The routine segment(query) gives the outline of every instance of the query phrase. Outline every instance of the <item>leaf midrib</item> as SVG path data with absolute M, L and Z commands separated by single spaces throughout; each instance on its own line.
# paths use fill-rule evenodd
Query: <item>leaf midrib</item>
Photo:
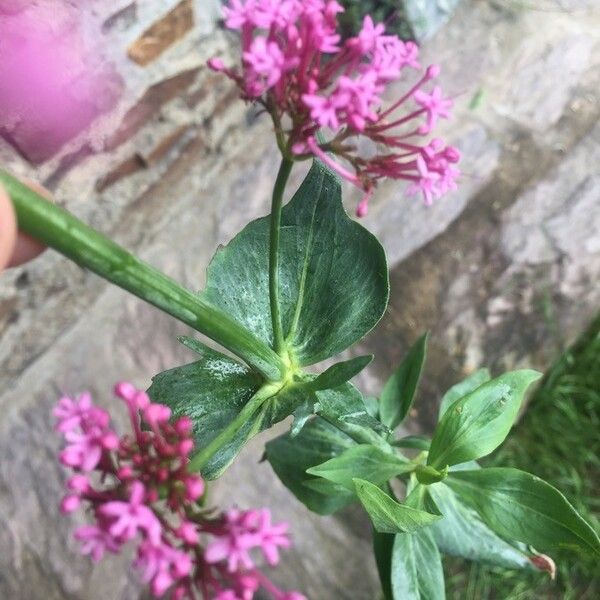
M 302 270 L 294 314 L 288 333 L 285 339 L 285 344 L 293 347 L 293 342 L 297 329 L 303 305 L 304 295 L 308 270 L 309 258 L 312 247 L 314 236 L 314 228 L 317 209 L 320 199 L 323 187 L 324 175 L 321 173 L 318 189 L 317 199 L 313 206 L 308 237 L 303 262 Z
M 568 525 L 562 523 L 552 516 L 548 515 L 533 507 L 525 504 L 520 503 L 509 495 L 503 488 L 496 488 L 495 493 L 502 498 L 494 500 L 492 495 L 487 497 L 495 504 L 499 504 L 503 509 L 504 507 L 502 500 L 507 504 L 514 503 L 518 504 L 547 520 L 557 525 L 562 529 L 566 529 L 568 531 L 584 543 L 585 547 L 589 548 L 596 554 L 600 554 L 599 550 L 590 544 L 588 540 L 583 537 L 576 531 L 572 529 L 570 524 Z M 544 501 L 544 499 L 534 492 L 518 489 L 519 493 L 523 493 L 528 496 Z M 480 487 L 473 483 L 467 481 L 463 479 L 459 479 L 463 485 L 481 491 Z M 584 526 L 590 527 L 586 522 L 582 520 Z M 510 490 L 516 488 L 506 488 Z

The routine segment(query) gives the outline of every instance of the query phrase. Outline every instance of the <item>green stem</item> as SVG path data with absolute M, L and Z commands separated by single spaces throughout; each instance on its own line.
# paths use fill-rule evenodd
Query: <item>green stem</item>
M 272 199 L 270 231 L 269 250 L 269 283 L 270 303 L 275 351 L 280 354 L 284 347 L 284 337 L 280 310 L 279 287 L 279 250 L 283 196 L 287 182 L 293 166 L 293 161 L 283 156 L 274 187 Z
M 238 415 L 206 446 L 193 456 L 187 468 L 192 472 L 201 471 L 216 453 L 231 441 L 240 430 L 255 414 L 260 409 L 264 402 L 276 394 L 281 389 L 281 385 L 277 384 L 267 384 L 258 390 L 255 394 L 242 409 Z
M 180 320 L 217 342 L 244 360 L 270 381 L 278 381 L 284 377 L 286 369 L 280 357 L 262 341 L 228 315 L 122 248 L 63 209 L 47 201 L 12 176 L 0 169 L 0 180 L 11 197 L 17 214 L 19 229 L 48 245 L 79 264 Z

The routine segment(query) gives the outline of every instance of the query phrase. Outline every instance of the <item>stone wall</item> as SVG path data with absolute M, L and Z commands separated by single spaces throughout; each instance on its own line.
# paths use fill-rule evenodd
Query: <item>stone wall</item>
M 443 134 L 463 149 L 465 175 L 459 192 L 430 209 L 404 197 L 397 185 L 383 185 L 364 224 L 382 238 L 393 267 L 392 306 L 376 332 L 362 344 L 379 356 L 360 384 L 369 392 L 377 388 L 412 340 L 426 327 L 433 329 L 430 371 L 423 385 L 425 406 L 434 406 L 441 385 L 487 362 L 498 369 L 526 363 L 541 368 L 582 329 L 598 307 L 600 196 L 597 165 L 599 161 L 600 14 L 589 0 L 545 1 L 542 10 L 530 10 L 518 2 L 464 0 L 454 18 L 423 48 L 427 58 L 444 65 L 446 91 L 457 96 L 457 116 Z M 32 155 L 36 146 L 6 127 L 0 145 L 0 163 L 18 174 L 37 179 L 53 191 L 59 203 L 188 286 L 201 289 L 207 262 L 218 244 L 229 240 L 248 220 L 266 213 L 276 154 L 268 122 L 238 101 L 232 85 L 204 68 L 209 55 L 233 56 L 236 42 L 217 27 L 217 0 L 156 0 L 107 2 L 94 0 L 80 7 L 113 79 L 120 82 L 115 103 L 60 145 Z M 153 373 L 193 359 L 174 339 L 187 328 L 48 251 L 42 258 L 0 277 L 0 411 L 0 596 L 29 600 L 138 598 L 135 575 L 117 557 L 95 567 L 79 556 L 69 534 L 73 524 L 57 514 L 63 475 L 54 460 L 59 444 L 51 430 L 50 408 L 59 393 L 88 389 L 107 400 L 112 381 L 125 377 L 145 386 Z M 277 518 L 291 520 L 297 548 L 286 555 L 276 577 L 314 598 L 374 598 L 377 579 L 369 555 L 368 526 L 357 510 L 324 520 L 308 513 L 283 488 L 260 458 L 264 436 L 254 442 L 216 488 L 215 497 L 244 505 L 271 504 Z M 20 0 L 2 5 L 13 14 L 32 2 Z M 423 410 L 414 427 L 428 427 L 431 411 Z M 357 200 L 354 191 L 347 190 L 349 207 Z

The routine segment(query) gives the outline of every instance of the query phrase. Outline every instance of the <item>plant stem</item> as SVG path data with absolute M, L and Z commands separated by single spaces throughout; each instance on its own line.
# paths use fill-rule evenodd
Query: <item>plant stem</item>
M 171 315 L 209 337 L 241 358 L 270 381 L 283 379 L 286 369 L 280 357 L 269 347 L 231 317 L 182 286 L 153 267 L 142 261 L 97 231 L 88 226 L 63 209 L 47 201 L 12 176 L 0 169 L 0 180 L 11 197 L 16 211 L 19 229 L 53 248 L 72 260 Z
M 280 309 L 279 286 L 279 250 L 283 196 L 287 182 L 293 166 L 293 161 L 283 156 L 274 187 L 272 199 L 269 248 L 269 283 L 270 303 L 275 351 L 280 354 L 284 347 L 284 337 Z
M 238 415 L 205 447 L 193 456 L 188 466 L 190 471 L 201 471 L 215 454 L 223 447 L 229 443 L 246 423 L 251 419 L 264 403 L 267 400 L 276 394 L 281 389 L 281 385 L 277 384 L 267 384 L 259 389 L 255 394 L 242 409 Z

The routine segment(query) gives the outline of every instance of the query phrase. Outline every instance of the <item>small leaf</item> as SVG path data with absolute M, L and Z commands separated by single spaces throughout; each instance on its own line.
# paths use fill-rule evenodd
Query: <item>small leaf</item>
M 470 393 L 453 403 L 443 416 L 437 427 L 432 440 L 428 458 L 428 464 L 438 469 L 486 456 L 502 443 L 508 434 L 518 413 L 523 398 L 528 387 L 542 375 L 538 372 L 530 370 L 521 370 L 505 374 L 478 387 Z
M 391 445 L 395 447 L 416 449 L 421 450 L 428 451 L 430 447 L 431 440 L 423 436 L 407 436 L 400 439 L 392 441 Z
M 451 387 L 442 398 L 439 409 L 438 422 L 450 406 L 455 402 L 473 391 L 485 383 L 491 380 L 491 376 L 489 370 L 484 368 L 473 373 L 465 379 Z
M 482 521 L 477 512 L 463 503 L 455 493 L 444 482 L 428 486 L 428 493 L 443 516 L 443 520 L 431 525 L 431 531 L 439 548 L 443 553 L 464 558 L 470 560 L 490 563 L 509 568 L 525 568 L 529 565 L 526 554 L 500 537 Z
M 171 408 L 175 417 L 185 415 L 192 419 L 196 451 L 202 450 L 233 421 L 262 385 L 262 379 L 247 367 L 191 338 L 181 338 L 182 343 L 200 354 L 201 358 L 196 362 L 166 371 L 155 376 L 148 391 L 151 401 L 165 404 Z M 233 438 L 214 455 L 202 469 L 203 476 L 209 480 L 217 478 L 231 463 L 246 442 L 259 432 L 282 420 L 294 412 L 307 398 L 308 393 L 291 385 L 265 400 L 258 410 L 247 420 Z
M 390 432 L 380 421 L 369 414 L 360 392 L 350 382 L 336 388 L 319 391 L 315 393 L 318 400 L 317 413 L 327 420 L 333 423 L 355 439 L 359 439 L 361 443 L 367 443 L 387 446 L 384 437 L 388 436 Z
M 354 479 L 355 489 L 360 501 L 369 515 L 376 530 L 381 533 L 411 533 L 429 525 L 442 517 L 437 516 L 421 510 L 415 509 L 399 503 L 375 485 L 367 481 L 359 479 Z
M 303 403 L 294 411 L 293 416 L 294 420 L 290 429 L 290 436 L 294 437 L 298 435 L 304 426 L 315 413 L 316 398 L 310 398 L 309 400 Z
M 175 417 L 186 416 L 192 419 L 196 450 L 204 448 L 233 420 L 261 385 L 261 378 L 247 367 L 191 338 L 181 338 L 182 343 L 202 355 L 199 361 L 163 372 L 154 377 L 148 393 L 153 402 L 163 403 L 170 407 Z M 238 434 L 235 439 L 210 461 L 203 473 L 209 479 L 219 474 L 234 458 L 242 446 L 254 430 L 258 416 L 253 420 L 248 422 Z
M 395 536 L 392 559 L 391 575 L 393 600 L 444 600 L 445 596 L 444 576 L 440 554 L 430 529 L 422 529 L 412 534 L 399 534 Z
M 416 477 L 419 483 L 426 485 L 430 485 L 441 481 L 447 477 L 448 473 L 448 467 L 445 467 L 442 471 L 438 471 L 438 470 L 430 466 L 424 465 L 419 465 L 415 471 Z
M 380 400 L 380 413 L 382 422 L 392 429 L 402 422 L 408 413 L 412 405 L 426 356 L 427 334 L 425 334 L 413 345 L 400 365 L 384 386 Z
M 340 454 L 354 445 L 353 440 L 319 417 L 308 421 L 295 438 L 288 433 L 267 442 L 265 453 L 267 459 L 282 482 L 295 496 L 311 510 L 320 514 L 330 514 L 356 500 L 355 494 L 322 478 L 311 477 L 306 474 L 307 469 L 322 463 L 332 456 Z
M 381 585 L 383 594 L 383 600 L 393 600 L 391 576 L 392 568 L 392 556 L 395 536 L 393 534 L 381 533 L 373 530 L 373 549 Z
M 379 402 L 377 398 L 372 396 L 365 396 L 363 399 L 367 411 L 369 415 L 377 419 L 379 415 Z
M 281 220 L 279 273 L 281 318 L 287 349 L 299 366 L 311 365 L 341 352 L 360 339 L 375 326 L 385 311 L 389 294 L 388 270 L 384 250 L 375 236 L 345 213 L 342 203 L 340 182 L 335 174 L 319 161 L 314 161 L 312 168 L 291 201 L 283 207 Z M 272 346 L 273 336 L 269 297 L 268 250 L 270 217 L 264 217 L 249 224 L 231 242 L 216 253 L 207 271 L 207 283 L 202 295 L 204 299 L 226 311 L 263 341 Z
M 384 483 L 399 474 L 412 471 L 414 466 L 405 459 L 395 454 L 388 453 L 375 446 L 364 444 L 360 444 L 346 450 L 338 456 L 306 471 L 311 474 L 339 484 L 353 491 L 354 487 L 353 479 L 357 478 L 366 480 L 377 485 Z
M 373 355 L 367 355 L 358 357 L 345 361 L 337 363 L 327 369 L 311 381 L 303 386 L 312 391 L 318 391 L 328 389 L 334 389 L 347 382 L 364 369 L 373 359 Z
M 535 476 L 525 472 L 510 468 L 491 468 L 469 471 L 458 471 L 451 473 L 446 482 L 459 496 L 461 501 L 473 508 L 487 525 L 502 537 L 519 541 L 532 546 L 541 551 L 564 548 L 580 550 L 585 553 L 600 555 L 600 540 L 597 534 L 577 512 L 561 493 L 552 486 Z

